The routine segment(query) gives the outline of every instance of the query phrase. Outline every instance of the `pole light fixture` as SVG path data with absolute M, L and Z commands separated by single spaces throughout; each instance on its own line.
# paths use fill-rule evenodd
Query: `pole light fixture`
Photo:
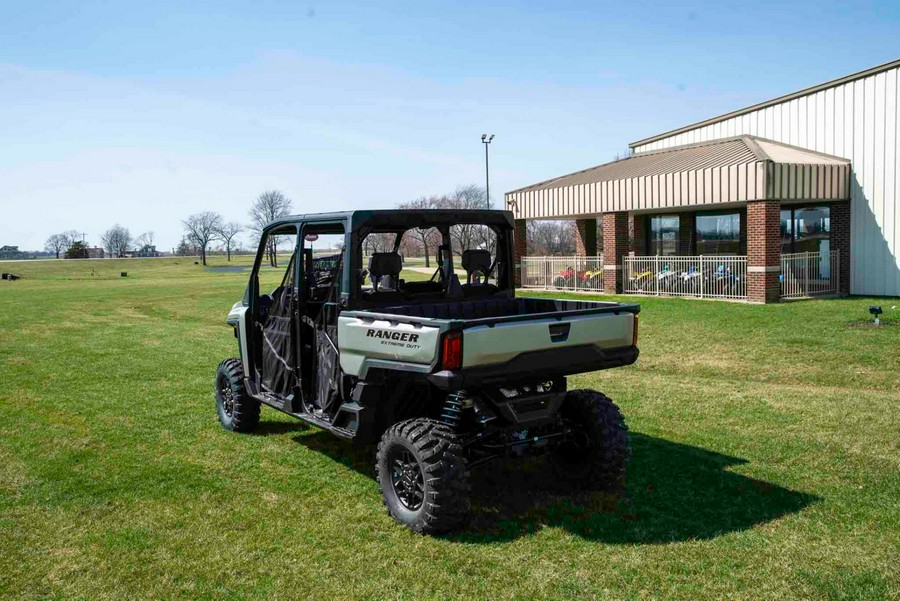
M 489 146 L 494 137 L 494 134 L 482 134 L 481 140 L 485 146 L 485 167 L 486 189 L 486 201 L 488 206 L 490 206 L 489 172 Z

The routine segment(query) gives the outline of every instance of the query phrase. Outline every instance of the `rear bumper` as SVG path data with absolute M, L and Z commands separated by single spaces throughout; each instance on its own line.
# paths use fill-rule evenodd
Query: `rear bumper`
M 523 353 L 507 362 L 452 371 L 439 371 L 427 376 L 429 381 L 440 389 L 451 391 L 512 383 L 519 384 L 523 381 L 539 380 L 624 366 L 632 364 L 638 359 L 639 351 L 636 346 L 631 346 L 608 349 L 600 349 L 593 345 L 580 345 L 558 349 L 552 349 Z

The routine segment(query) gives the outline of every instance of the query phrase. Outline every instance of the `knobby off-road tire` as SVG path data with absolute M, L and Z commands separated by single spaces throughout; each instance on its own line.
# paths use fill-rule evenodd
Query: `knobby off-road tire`
M 618 407 L 607 396 L 592 390 L 574 390 L 568 392 L 560 409 L 561 418 L 573 431 L 571 438 L 556 448 L 551 455 L 551 461 L 559 476 L 568 481 L 586 488 L 615 491 L 624 491 L 626 469 L 631 453 L 624 419 Z
M 260 415 L 260 402 L 248 395 L 244 386 L 243 368 L 240 359 L 230 358 L 219 364 L 216 373 L 216 385 L 215 390 L 217 411 L 220 423 L 226 430 L 238 432 L 251 432 L 258 426 Z
M 454 433 L 448 426 L 432 419 L 418 418 L 397 423 L 386 431 L 377 447 L 376 476 L 387 511 L 395 520 L 418 533 L 431 534 L 447 532 L 460 526 L 468 516 L 470 505 L 470 479 L 463 449 Z

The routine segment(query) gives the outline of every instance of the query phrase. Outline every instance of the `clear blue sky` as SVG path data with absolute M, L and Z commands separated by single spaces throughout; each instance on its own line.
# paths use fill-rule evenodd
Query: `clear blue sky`
M 297 212 L 393 206 L 399 201 L 451 190 L 458 184 L 484 183 L 482 132 L 496 133 L 491 155 L 492 195 L 498 207 L 505 191 L 612 159 L 631 141 L 895 59 L 900 55 L 900 2 L 766 3 L 631 2 L 411 3 L 407 4 L 260 2 L 1 2 L 0 32 L 0 243 L 39 249 L 49 234 L 66 229 L 82 230 L 96 244 L 102 231 L 118 221 L 134 234 L 154 229 L 159 247 L 170 249 L 181 236 L 180 220 L 195 211 L 213 209 L 232 220 L 245 221 L 248 205 L 260 191 L 277 187 L 293 198 Z

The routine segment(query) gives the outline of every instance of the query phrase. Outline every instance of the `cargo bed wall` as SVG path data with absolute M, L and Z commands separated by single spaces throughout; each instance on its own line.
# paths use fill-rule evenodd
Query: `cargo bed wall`
M 608 302 L 546 299 L 542 298 L 492 298 L 403 305 L 373 309 L 378 313 L 437 319 L 462 319 L 466 320 L 514 316 L 536 315 L 566 311 L 578 311 L 603 308 L 620 307 L 618 303 Z

